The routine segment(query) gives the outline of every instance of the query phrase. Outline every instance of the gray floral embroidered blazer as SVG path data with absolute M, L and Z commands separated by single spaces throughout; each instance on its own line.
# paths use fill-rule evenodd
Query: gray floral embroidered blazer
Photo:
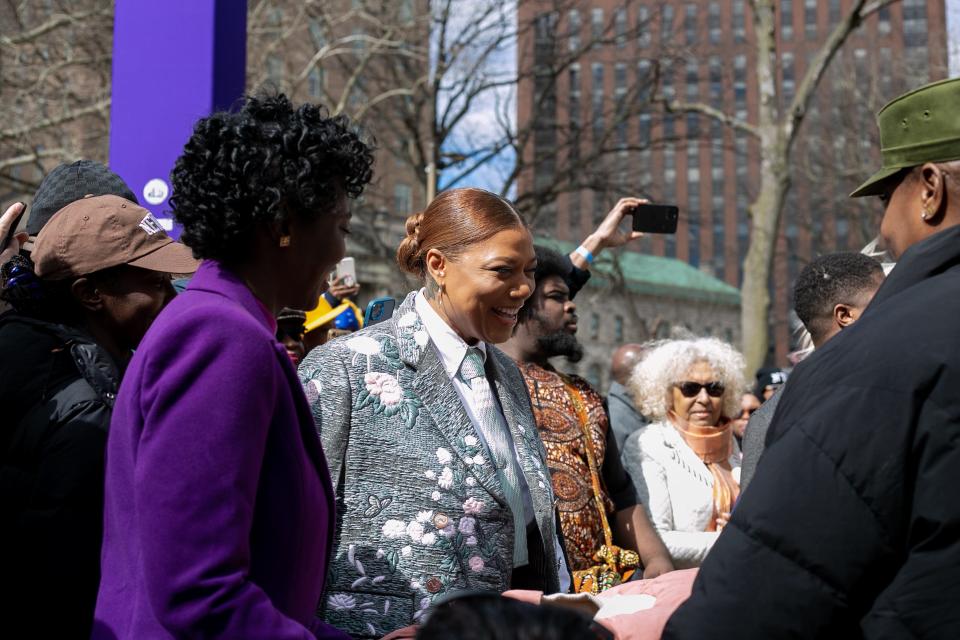
M 400 627 L 418 622 L 435 597 L 457 590 L 485 590 L 500 592 L 509 589 L 513 554 L 513 522 L 489 455 L 478 436 L 414 307 L 411 292 L 391 320 L 333 341 L 311 352 L 300 366 L 300 376 L 310 401 L 338 497 L 339 522 L 332 561 L 320 614 L 326 621 L 357 637 L 379 637 Z M 511 429 L 523 473 L 530 488 L 535 515 L 544 544 L 548 590 L 557 591 L 559 584 L 555 545 L 554 496 L 525 384 L 515 364 L 499 350 L 488 347 L 486 369 Z

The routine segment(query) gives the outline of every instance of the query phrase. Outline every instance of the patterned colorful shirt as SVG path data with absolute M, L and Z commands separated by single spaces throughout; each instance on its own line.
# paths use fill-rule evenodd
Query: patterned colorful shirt
M 587 411 L 594 458 L 599 469 L 604 466 L 609 425 L 602 398 L 584 379 L 573 375 L 564 375 L 531 363 L 520 363 L 519 367 L 527 384 L 539 432 L 545 446 L 568 560 L 572 570 L 583 570 L 597 563 L 591 557 L 604 543 L 603 527 L 596 505 L 585 446 L 584 433 L 567 387 L 572 384 L 580 394 Z M 601 492 L 609 520 L 615 508 L 601 475 Z

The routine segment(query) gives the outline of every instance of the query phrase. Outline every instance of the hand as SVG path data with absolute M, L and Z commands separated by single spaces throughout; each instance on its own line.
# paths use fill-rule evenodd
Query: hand
M 596 250 L 590 250 L 594 253 L 605 248 L 618 247 L 643 236 L 641 232 L 631 231 L 624 232 L 619 229 L 623 220 L 634 207 L 644 204 L 648 204 L 648 200 L 632 197 L 620 199 L 603 220 L 591 236 L 598 244 Z
M 24 203 L 18 202 L 10 206 L 0 217 L 0 243 L 6 238 L 11 228 L 15 227 L 25 208 Z M 6 263 L 11 258 L 19 253 L 21 247 L 27 240 L 30 236 L 25 232 L 19 232 L 12 237 L 9 243 L 5 246 L 0 247 L 0 264 Z
M 355 296 L 359 293 L 360 287 L 357 283 L 350 286 L 345 286 L 346 275 L 336 278 L 330 285 L 328 290 L 331 295 L 342 301 L 342 300 L 351 298 Z
M 667 557 L 663 556 L 655 556 L 646 563 L 644 567 L 643 574 L 643 579 L 651 579 L 674 570 L 671 560 Z

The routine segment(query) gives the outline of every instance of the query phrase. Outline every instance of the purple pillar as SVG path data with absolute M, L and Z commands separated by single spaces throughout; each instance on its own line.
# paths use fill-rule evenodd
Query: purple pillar
M 130 186 L 142 204 L 155 214 L 163 226 L 177 235 L 169 211 L 170 173 L 197 120 L 215 111 L 231 108 L 243 94 L 245 85 L 246 0 L 165 0 L 161 2 L 146 2 L 142 0 L 116 0 L 113 48 L 110 165 Z

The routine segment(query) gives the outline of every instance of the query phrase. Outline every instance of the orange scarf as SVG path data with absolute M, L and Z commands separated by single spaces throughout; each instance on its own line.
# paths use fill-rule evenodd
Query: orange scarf
M 723 527 L 716 522 L 720 514 L 728 514 L 739 494 L 739 485 L 733 477 L 729 460 L 733 447 L 733 436 L 729 421 L 714 427 L 704 427 L 691 425 L 671 411 L 669 417 L 670 421 L 693 452 L 709 469 L 713 477 L 713 515 L 705 530 L 710 531 L 718 531 Z

